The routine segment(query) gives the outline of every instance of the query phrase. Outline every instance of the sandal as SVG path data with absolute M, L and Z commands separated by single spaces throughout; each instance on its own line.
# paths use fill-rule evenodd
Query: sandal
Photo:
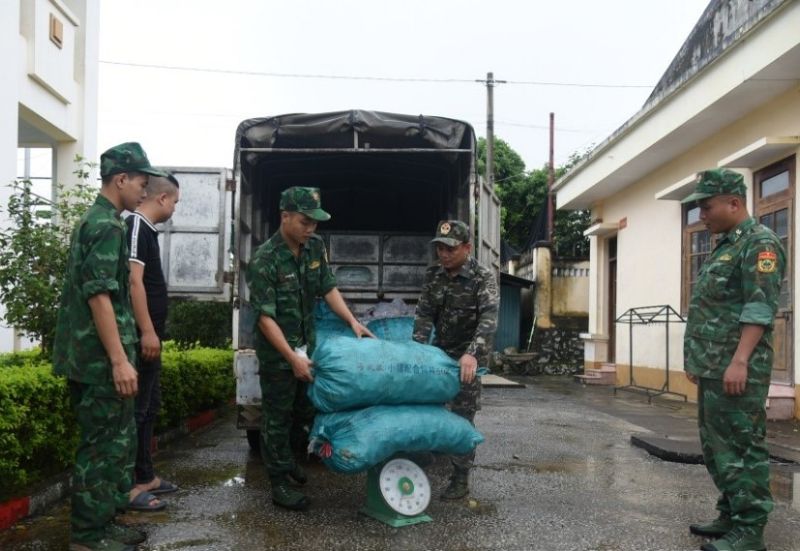
M 141 511 L 148 511 L 153 512 L 162 510 L 166 507 L 166 503 L 161 501 L 156 504 L 152 504 L 153 501 L 158 501 L 158 498 L 150 492 L 140 492 L 134 499 L 129 502 L 128 506 L 128 510 Z
M 158 495 L 165 494 L 177 491 L 179 489 L 178 486 L 170 482 L 161 479 L 160 484 L 157 488 L 149 490 L 149 494 Z

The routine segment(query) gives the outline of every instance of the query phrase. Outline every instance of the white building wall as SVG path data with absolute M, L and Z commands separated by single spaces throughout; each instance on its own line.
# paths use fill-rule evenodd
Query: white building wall
M 16 175 L 18 101 L 17 94 L 17 87 L 12 85 L 0 86 L 0 209 L 8 204 L 10 193 L 7 184 L 13 181 Z M 2 61 L 5 70 L 12 74 L 17 74 L 19 39 L 20 3 L 15 0 L 10 1 L 0 1 L 0 52 L 3 52 Z M 13 331 L 0 321 L 0 352 L 12 350 L 14 341 Z M 0 214 L 0 224 L 4 228 L 8 226 L 8 220 L 4 208 Z M 5 313 L 0 303 L 0 314 Z
M 17 147 L 53 147 L 54 181 L 67 185 L 75 184 L 73 159 L 78 154 L 90 161 L 97 162 L 97 113 L 99 34 L 99 0 L 1 0 L 0 8 L 0 69 L 7 79 L 0 89 L 0 205 L 6 205 L 10 193 L 6 185 L 16 178 Z M 0 352 L 8 352 L 20 345 L 15 339 L 13 331 L 0 323 Z M 50 16 L 56 17 L 63 27 L 63 39 L 61 49 L 50 40 Z M 8 224 L 7 218 L 0 213 L 0 224 Z
M 699 170 L 717 167 L 719 161 L 765 136 L 792 136 L 800 133 L 800 87 L 756 110 L 681 156 L 671 160 L 645 178 L 621 192 L 604 200 L 602 207 L 603 222 L 616 222 L 626 218 L 626 227 L 617 233 L 617 316 L 632 307 L 667 304 L 680 312 L 682 273 L 682 232 L 681 207 L 678 201 L 655 199 L 655 194 Z M 634 366 L 664 367 L 665 362 L 664 327 L 634 329 Z M 670 334 L 670 369 L 682 370 L 683 325 L 676 325 Z M 616 344 L 617 363 L 628 363 L 628 326 L 618 324 Z M 590 307 L 590 332 L 603 334 L 603 323 L 606 313 L 594 313 Z M 598 300 L 603 284 L 595 280 L 591 286 L 590 305 L 599 304 L 603 310 L 608 301 Z M 762 165 L 752 168 L 757 170 L 794 153 L 800 157 L 800 148 L 781 151 Z M 600 279 L 605 267 L 592 263 L 592 278 Z M 800 228 L 800 209 L 795 209 L 794 231 L 796 237 Z M 743 170 L 748 187 L 752 189 L 752 170 Z M 795 346 L 794 366 L 798 365 L 800 346 Z M 797 268 L 795 274 L 795 290 L 800 282 Z M 752 214 L 752 193 L 747 198 Z M 800 369 L 795 367 L 796 378 Z M 592 257 L 596 252 L 593 245 Z

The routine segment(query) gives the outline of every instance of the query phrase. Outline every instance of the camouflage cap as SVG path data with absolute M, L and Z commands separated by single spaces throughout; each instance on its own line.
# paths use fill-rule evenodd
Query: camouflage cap
M 115 174 L 129 172 L 138 172 L 161 177 L 167 177 L 166 173 L 151 166 L 146 154 L 139 143 L 133 142 L 127 142 L 108 149 L 101 156 L 100 171 L 102 177 L 110 176 Z
M 712 169 L 703 171 L 697 173 L 697 185 L 693 193 L 681 201 L 681 203 L 688 203 L 698 201 L 718 195 L 734 195 L 745 196 L 747 191 L 742 175 L 729 169 Z
M 331 218 L 330 214 L 321 209 L 321 197 L 319 188 L 309 187 L 292 187 L 283 191 L 280 198 L 280 210 L 291 212 L 299 212 L 316 221 L 326 221 Z
M 458 220 L 443 220 L 438 223 L 435 238 L 431 240 L 431 243 L 442 243 L 448 246 L 453 247 L 470 241 L 469 228 L 467 224 Z

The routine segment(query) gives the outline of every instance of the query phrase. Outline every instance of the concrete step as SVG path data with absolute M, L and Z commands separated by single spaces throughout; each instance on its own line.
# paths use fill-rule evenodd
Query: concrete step
M 588 370 L 593 371 L 594 371 L 606 373 L 607 372 L 611 372 L 615 373 L 616 371 L 616 364 L 612 363 L 604 363 L 598 368 L 591 368 Z
M 586 370 L 583 374 L 575 375 L 574 380 L 583 384 L 600 385 L 614 385 L 616 382 L 615 372 L 602 372 L 598 370 Z
M 794 418 L 795 406 L 795 390 L 793 386 L 785 385 L 771 384 L 769 390 L 766 404 L 768 420 L 789 420 Z

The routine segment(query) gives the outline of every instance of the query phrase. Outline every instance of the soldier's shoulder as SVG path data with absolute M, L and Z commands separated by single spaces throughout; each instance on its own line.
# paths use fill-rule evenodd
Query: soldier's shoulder
M 279 245 L 283 241 L 278 238 L 278 231 L 258 246 L 255 251 L 254 256 L 258 255 L 262 256 L 274 252 Z
M 313 252 L 320 252 L 325 250 L 325 243 L 322 237 L 317 234 L 312 234 L 308 241 L 309 246 Z
M 494 270 L 488 267 L 484 266 L 480 264 L 476 261 L 474 269 L 476 275 L 480 278 L 485 280 L 489 280 L 496 281 L 497 278 Z
M 89 237 L 100 234 L 112 233 L 117 233 L 121 234 L 125 228 L 124 222 L 104 209 L 96 208 L 93 205 L 84 215 L 79 223 L 79 227 L 84 229 L 83 235 Z
M 766 226 L 759 224 L 755 224 L 750 234 L 751 240 L 756 243 L 771 243 L 780 245 L 781 241 L 775 232 Z
M 249 262 L 249 265 L 253 268 L 260 268 L 269 265 L 276 257 L 274 253 L 275 249 L 275 243 L 270 239 L 261 244 L 255 249 Z

